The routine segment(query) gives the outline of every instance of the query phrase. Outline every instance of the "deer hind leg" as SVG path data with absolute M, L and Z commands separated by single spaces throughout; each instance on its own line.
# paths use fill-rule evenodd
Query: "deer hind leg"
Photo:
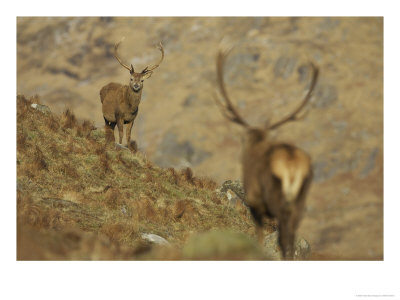
M 282 256 L 284 260 L 294 260 L 294 254 L 295 232 L 296 228 L 295 224 L 296 218 L 296 214 L 291 211 L 284 211 L 281 216 L 279 223 L 279 243 L 282 252 Z
M 105 122 L 105 134 L 106 142 L 110 142 L 114 143 L 115 141 L 114 133 L 114 129 L 116 125 L 116 122 L 111 122 L 104 118 Z
M 128 123 L 126 130 L 126 138 L 128 147 L 129 147 L 131 138 L 131 132 L 134 122 L 135 118 L 137 117 L 138 111 L 138 106 L 135 111 L 133 113 L 133 120 L 130 122 L 126 122 L 127 125 Z

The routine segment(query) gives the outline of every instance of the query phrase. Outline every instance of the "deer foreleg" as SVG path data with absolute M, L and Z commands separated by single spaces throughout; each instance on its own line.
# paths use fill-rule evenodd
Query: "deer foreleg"
M 131 122 L 127 124 L 126 131 L 126 136 L 127 144 L 129 147 L 130 143 L 131 137 L 131 132 L 134 122 L 135 121 L 131 121 Z
M 123 128 L 124 122 L 122 118 L 120 117 L 115 118 L 117 119 L 117 124 L 119 135 L 119 144 L 122 144 L 123 134 Z

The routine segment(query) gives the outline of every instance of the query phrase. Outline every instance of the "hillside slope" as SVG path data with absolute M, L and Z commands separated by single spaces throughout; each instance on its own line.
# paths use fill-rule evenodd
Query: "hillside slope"
M 188 238 L 194 234 L 212 230 L 223 229 L 244 234 L 247 247 L 245 252 L 227 252 L 219 259 L 232 259 L 263 258 L 250 238 L 254 231 L 252 222 L 246 208 L 240 205 L 234 207 L 216 193 L 217 184 L 210 179 L 194 177 L 192 171 L 188 169 L 178 172 L 172 168 L 166 169 L 159 168 L 146 159 L 144 154 L 126 149 L 117 149 L 113 145 L 106 145 L 103 131 L 95 129 L 89 121 L 78 122 L 71 111 L 67 110 L 61 115 L 41 111 L 32 107 L 32 101 L 38 102 L 38 98 L 27 99 L 23 96 L 17 96 L 17 171 L 18 259 L 183 259 L 181 250 Z M 164 238 L 170 243 L 171 247 L 161 247 L 158 251 L 141 236 L 144 234 L 155 234 Z M 211 255 L 208 259 L 216 258 Z

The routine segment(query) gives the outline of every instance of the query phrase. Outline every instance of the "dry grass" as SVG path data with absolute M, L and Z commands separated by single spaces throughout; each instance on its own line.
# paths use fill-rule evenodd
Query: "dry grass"
M 70 129 L 76 127 L 77 123 L 76 117 L 75 116 L 69 108 L 65 110 L 62 115 L 61 118 L 62 127 L 65 129 L 70 128 Z
M 136 142 L 130 145 L 131 150 L 117 149 L 111 144 L 106 143 L 103 129 L 95 129 L 91 122 L 77 120 L 72 111 L 67 110 L 59 116 L 39 111 L 30 106 L 33 100 L 22 96 L 17 96 L 17 209 L 18 231 L 18 259 L 183 259 L 182 250 L 188 238 L 197 232 L 201 233 L 216 228 L 225 228 L 247 234 L 253 234 L 253 224 L 246 209 L 229 206 L 225 199 L 219 197 L 215 192 L 217 184 L 208 178 L 196 178 L 190 168 L 179 171 L 172 169 L 162 169 L 156 166 L 137 150 Z M 155 247 L 142 239 L 142 233 L 153 233 L 161 236 L 171 242 L 171 248 Z

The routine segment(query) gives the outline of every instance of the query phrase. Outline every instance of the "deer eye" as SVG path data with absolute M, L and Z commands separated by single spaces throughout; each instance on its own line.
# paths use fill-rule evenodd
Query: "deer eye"
M 130 77 L 130 81 L 133 81 L 132 77 L 131 79 Z

